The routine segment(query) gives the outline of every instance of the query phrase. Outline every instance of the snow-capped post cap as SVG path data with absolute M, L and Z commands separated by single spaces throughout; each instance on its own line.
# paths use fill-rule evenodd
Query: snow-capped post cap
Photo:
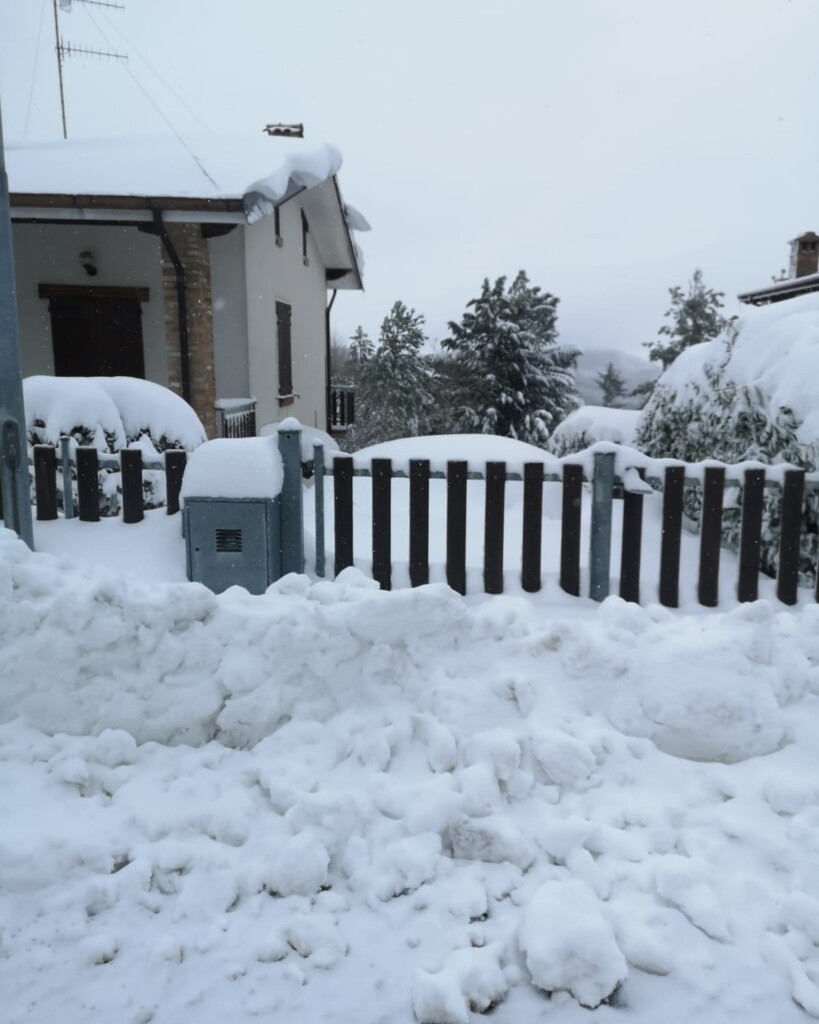
M 277 432 L 279 433 L 293 431 L 301 431 L 301 425 L 299 420 L 295 417 L 288 417 L 279 423 L 277 427 Z

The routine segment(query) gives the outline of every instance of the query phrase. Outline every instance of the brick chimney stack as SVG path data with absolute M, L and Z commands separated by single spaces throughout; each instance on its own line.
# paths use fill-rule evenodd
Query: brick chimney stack
M 791 241 L 790 266 L 789 278 L 798 278 L 819 273 L 819 235 L 811 231 L 807 232 Z

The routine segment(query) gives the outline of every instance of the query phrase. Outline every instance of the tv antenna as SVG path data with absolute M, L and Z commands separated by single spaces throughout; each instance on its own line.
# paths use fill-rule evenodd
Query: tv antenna
M 127 55 L 111 50 L 103 50 L 98 48 L 78 46 L 63 42 L 59 27 L 58 8 L 66 13 L 70 13 L 74 4 L 118 10 L 125 10 L 124 4 L 113 2 L 109 0 L 53 0 L 53 6 L 55 33 L 55 46 L 57 58 L 63 137 L 67 140 L 67 128 L 63 72 L 63 64 L 66 57 L 77 56 L 89 56 L 107 59 L 127 60 Z

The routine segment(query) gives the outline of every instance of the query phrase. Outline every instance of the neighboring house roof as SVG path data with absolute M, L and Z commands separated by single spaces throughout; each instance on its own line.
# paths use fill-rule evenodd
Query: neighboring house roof
M 741 303 L 757 306 L 765 305 L 785 300 L 800 295 L 819 291 L 819 273 L 776 282 L 764 288 L 753 290 L 736 296 Z
M 343 161 L 335 146 L 310 145 L 301 139 L 260 136 L 238 139 L 208 137 L 182 142 L 173 136 L 139 139 L 61 140 L 39 143 L 6 143 L 6 160 L 13 219 L 110 219 L 113 210 L 124 220 L 150 219 L 153 210 L 169 211 L 168 219 L 185 219 L 253 223 L 298 193 L 311 190 L 304 200 L 307 214 L 317 218 L 316 240 L 327 268 L 347 270 L 347 279 L 340 287 L 361 287 L 360 256 L 350 234 L 351 229 L 365 230 L 369 227 L 359 213 L 345 208 L 335 177 Z

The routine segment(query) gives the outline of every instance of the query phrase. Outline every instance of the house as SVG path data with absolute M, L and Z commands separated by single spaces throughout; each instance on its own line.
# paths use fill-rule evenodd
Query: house
M 783 301 L 798 295 L 819 291 L 819 235 L 810 231 L 790 241 L 790 259 L 788 276 L 780 280 L 776 280 L 769 286 L 740 294 L 738 298 L 740 302 L 757 306 Z
M 189 144 L 175 138 L 6 144 L 23 376 L 46 374 L 70 376 L 129 375 L 168 386 L 191 403 L 211 437 L 219 433 L 219 415 L 255 411 L 251 429 L 289 416 L 326 430 L 328 421 L 329 311 L 337 289 L 362 289 L 360 258 L 351 231 L 368 229 L 365 220 L 342 201 L 337 178 L 341 157 L 333 147 L 309 145 L 291 127 L 269 126 L 270 133 L 239 141 L 208 139 Z

